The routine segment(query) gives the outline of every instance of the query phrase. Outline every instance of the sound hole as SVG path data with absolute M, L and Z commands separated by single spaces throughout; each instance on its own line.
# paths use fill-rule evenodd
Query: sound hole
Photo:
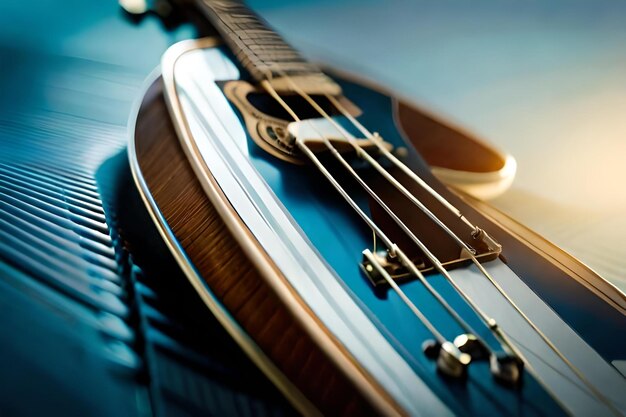
M 270 116 L 291 122 L 292 118 L 286 110 L 270 95 L 264 92 L 254 92 L 248 94 L 246 98 L 250 104 L 260 111 Z M 280 96 L 296 114 L 302 119 L 308 119 L 321 117 L 319 113 L 303 98 L 299 95 L 295 94 L 287 94 Z M 317 95 L 310 96 L 330 115 L 338 115 L 339 113 L 325 96 Z

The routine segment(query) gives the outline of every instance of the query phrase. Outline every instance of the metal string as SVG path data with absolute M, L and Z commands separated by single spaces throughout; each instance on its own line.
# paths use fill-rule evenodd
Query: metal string
M 424 278 L 419 269 L 415 265 L 396 245 L 391 242 L 371 219 L 367 216 L 338 183 L 332 175 L 309 148 L 300 141 L 296 141 L 303 145 L 301 149 L 312 161 L 335 188 L 364 221 L 368 224 L 375 234 L 378 234 L 388 248 L 390 252 L 399 257 L 404 265 L 413 273 L 418 277 Z M 301 120 L 278 94 L 274 89 L 269 81 L 260 82 L 264 87 L 290 114 L 297 121 Z M 412 302 L 412 306 L 407 304 L 407 305 L 437 339 L 440 344 L 443 339 L 438 338 L 439 331 L 433 331 L 434 327 L 425 317 Z M 535 372 L 537 379 L 547 392 L 559 403 L 561 402 L 551 389 Z M 397 284 L 392 287 L 406 304 L 410 299 L 404 297 L 397 291 L 402 291 Z M 422 282 L 426 284 L 426 289 L 431 286 L 423 279 Z M 448 304 L 444 301 L 444 307 Z M 531 371 L 532 366 L 528 366 Z M 314 130 L 318 130 L 313 126 Z M 450 311 L 455 311 L 450 308 Z
M 435 337 L 440 344 L 443 344 L 446 340 L 444 336 L 437 330 L 417 307 L 397 284 L 393 278 L 389 274 L 374 257 L 374 261 L 372 265 L 391 287 L 399 296 L 402 300 L 412 311 L 417 316 L 418 316 Z
M 502 333 L 498 331 L 496 322 L 479 308 L 456 283 L 441 263 L 420 239 L 415 236 L 412 232 L 382 200 L 360 177 L 331 143 L 326 136 L 321 135 L 322 139 L 335 158 L 339 160 L 350 173 L 359 183 L 393 219 L 402 229 L 418 246 L 434 266 L 450 283 L 455 289 L 475 311 L 493 332 L 500 342 L 514 352 L 519 356 L 519 352 L 515 352 L 512 346 L 506 339 Z M 349 134 L 335 121 L 307 94 L 288 77 L 286 79 L 294 90 L 300 95 L 326 119 L 330 121 L 336 128 L 355 148 L 357 154 L 365 159 L 369 162 L 373 162 L 388 175 L 391 175 L 381 166 L 351 138 Z M 451 234 L 470 251 L 474 251 L 468 247 L 446 226 L 429 210 L 411 194 L 414 200 L 418 202 L 420 208 L 424 208 L 429 216 L 437 221 L 445 230 Z M 303 143 L 301 140 L 297 139 L 295 143 Z M 321 133 L 314 128 L 319 135 Z M 427 282 L 424 277 L 423 282 Z M 409 192 L 402 187 L 407 193 Z M 456 317 L 460 317 L 455 313 Z
M 479 262 L 475 256 L 475 250 L 467 245 L 457 236 L 411 193 L 366 152 L 358 144 L 345 129 L 334 120 L 305 92 L 284 72 L 281 76 L 287 80 L 296 93 L 302 97 L 321 115 L 333 125 L 354 148 L 358 155 L 365 159 L 380 173 L 456 241 L 461 247 L 467 251 L 470 258 L 480 271 L 533 329 L 558 357 L 566 364 L 587 387 L 590 391 L 617 415 L 622 415 L 612 404 L 546 336 L 515 303 Z M 333 146 L 325 135 L 321 134 L 311 122 L 312 127 L 322 138 L 325 144 L 367 191 L 394 219 L 420 248 L 438 270 L 475 311 L 493 332 L 498 340 L 521 358 L 521 352 L 514 347 L 492 318 L 488 317 L 457 285 L 439 261 L 427 248 L 397 217 L 363 181 Z M 330 102 L 368 138 L 389 159 L 476 232 L 481 231 L 466 219 L 459 211 L 393 155 L 381 144 L 377 136 L 370 132 L 347 111 L 335 97 L 326 95 Z M 263 81 L 263 85 L 270 93 L 288 112 L 296 121 L 300 120 L 295 113 L 274 90 L 270 81 Z M 323 167 L 309 148 L 297 138 L 296 143 L 312 159 L 317 160 L 318 169 Z M 426 285 L 430 286 L 415 265 L 402 253 L 408 262 L 407 268 L 417 270 L 416 276 Z M 453 316 L 460 318 L 434 289 L 432 293 Z M 344 190 L 342 194 L 346 200 L 352 200 Z M 399 250 L 396 245 L 391 246 L 387 245 L 390 250 Z M 333 178 L 335 188 L 343 190 Z M 327 178 L 331 179 L 332 175 L 326 171 Z M 352 207 L 361 211 L 358 206 Z M 468 331 L 472 329 L 464 326 Z
M 330 95 L 325 95 L 328 100 L 367 138 L 376 145 L 380 152 L 407 175 L 427 191 L 445 207 L 453 213 L 467 225 L 478 233 L 478 227 L 474 225 L 454 206 L 429 185 L 413 171 L 403 163 L 385 147 L 381 144 L 382 138 L 376 133 L 372 133 L 367 129 L 354 117 L 344 107 L 336 98 Z
M 400 258 L 402 263 L 410 269 L 412 273 L 416 275 L 420 281 L 424 284 L 427 289 L 449 313 L 466 332 L 471 333 L 477 337 L 476 333 L 447 302 L 428 282 L 425 278 L 422 273 L 401 249 L 388 238 L 381 229 L 376 226 L 372 219 L 363 212 L 356 204 L 348 194 L 338 183 L 335 188 L 343 190 L 342 195 L 354 203 L 352 207 L 358 207 L 358 210 L 364 215 L 360 216 L 372 227 L 375 227 L 376 233 L 379 235 L 391 252 Z M 306 144 L 302 142 L 298 142 L 299 148 L 317 165 L 322 163 L 319 160 Z M 332 175 L 324 167 L 325 174 Z M 378 203 L 385 204 L 376 196 Z M 395 291 L 395 286 L 391 286 Z M 358 181 L 362 181 L 359 177 Z
M 340 185 L 337 181 L 310 149 L 301 141 L 297 141 L 301 150 L 316 166 L 348 203 L 374 232 L 381 238 L 392 254 L 398 257 L 403 265 L 408 268 L 411 273 L 418 277 L 427 289 L 432 289 L 431 293 L 444 307 L 454 317 L 459 317 L 457 313 L 448 304 L 430 285 L 416 266 L 380 229 L 361 209 Z M 393 278 L 391 287 L 398 294 L 401 299 L 422 322 L 442 345 L 445 340 L 443 337 L 399 287 Z M 262 84 L 273 97 L 293 116 L 295 121 L 301 121 L 300 119 L 278 94 L 271 85 L 270 81 L 263 81 Z M 534 372 L 538 381 L 556 402 L 561 402 L 548 385 Z M 312 123 L 310 124 L 317 133 L 324 138 Z M 484 346 L 492 352 L 491 348 L 483 342 Z M 389 283 L 390 282 L 387 276 L 383 275 L 384 279 Z M 384 270 L 374 263 L 375 268 Z M 472 333 L 478 340 L 478 336 L 473 332 Z M 532 372 L 532 367 L 528 365 L 528 367 Z M 523 356 L 519 355 L 517 356 L 523 359 Z M 460 325 L 465 321 L 461 320 Z M 524 362 L 528 364 L 525 359 Z
M 549 347 L 574 373 L 587 387 L 590 391 L 617 415 L 623 415 L 613 405 L 587 378 L 554 344 L 522 310 L 476 258 L 475 251 L 472 250 L 446 226 L 437 219 L 436 223 L 462 247 L 469 252 L 469 257 L 479 270 L 517 312 L 531 327 Z M 440 201 L 446 199 L 429 186 L 416 174 L 400 161 L 380 143 L 380 137 L 373 134 L 351 115 L 343 105 L 334 97 L 326 95 L 330 102 L 362 133 L 395 165 L 407 173 L 411 173 L 410 177 Z M 387 173 L 384 177 L 393 184 L 418 207 L 432 218 L 435 215 L 416 198 L 401 184 Z M 459 215 L 460 219 L 465 219 L 458 209 L 448 203 L 444 205 Z M 339 127 L 343 132 L 347 133 L 343 128 L 330 119 L 333 124 Z M 351 145 L 361 147 L 352 140 Z M 376 166 L 384 169 L 376 162 Z M 472 226 L 478 231 L 478 227 Z
M 388 237 L 362 209 L 357 204 L 343 188 L 310 149 L 302 142 L 298 141 L 297 143 L 302 152 L 311 160 L 367 225 L 372 229 L 373 233 L 381 239 L 390 251 L 400 258 L 402 263 L 413 273 L 414 273 L 427 289 L 455 319 L 464 330 L 478 337 L 472 329 L 432 286 L 427 281 L 421 272 L 401 249 L 391 241 Z M 440 341 L 445 340 L 441 334 L 408 298 L 400 288 L 396 285 L 391 286 L 398 294 L 404 303 L 412 310 L 435 337 Z M 297 122 L 301 120 L 276 92 L 268 81 L 261 83 L 275 99 L 284 107 Z M 318 130 L 311 124 L 314 130 Z

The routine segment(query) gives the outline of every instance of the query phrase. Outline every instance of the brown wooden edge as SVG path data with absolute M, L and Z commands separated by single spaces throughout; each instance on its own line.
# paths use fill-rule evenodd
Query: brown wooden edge
M 189 257 L 203 275 L 215 294 L 233 314 L 242 327 L 257 341 L 259 349 L 267 353 L 267 357 L 278 364 L 285 375 L 298 386 L 324 413 L 337 414 L 397 413 L 402 411 L 379 386 L 375 391 L 378 401 L 372 401 L 371 390 L 363 388 L 363 384 L 375 387 L 370 377 L 354 362 L 343 348 L 313 316 L 311 311 L 304 305 L 256 242 L 214 181 L 208 190 L 200 185 L 182 150 L 176 139 L 162 99 L 158 105 L 160 116 L 152 119 L 154 125 L 145 126 L 147 137 L 156 134 L 170 136 L 165 140 L 152 140 L 136 151 L 140 173 L 146 180 L 147 188 L 153 196 L 166 223 Z M 491 207 L 467 197 L 459 196 L 467 203 L 504 229 L 508 229 L 521 241 L 562 270 L 568 271 L 575 279 L 624 314 L 624 295 L 586 266 L 547 241 Z M 315 409 L 305 407 L 297 400 L 290 398 L 302 413 L 310 414 Z M 230 287 L 219 278 L 231 274 L 243 277 L 232 281 Z M 274 381 L 289 398 L 291 388 Z M 258 316 L 270 314 L 269 323 L 259 323 Z M 248 297 L 248 302 L 242 305 L 235 301 L 241 297 Z M 277 378 L 274 371 L 264 369 L 273 380 Z M 207 47 L 212 46 L 204 42 L 193 47 Z M 174 166 L 175 170 L 165 170 L 162 166 Z M 329 351 L 340 352 L 339 356 L 329 355 Z M 402 104 L 421 112 L 403 100 Z M 249 339 L 239 342 L 244 345 L 252 343 Z M 317 330 L 309 334 L 311 324 Z M 376 91 L 386 91 L 375 84 Z M 345 365 L 351 368 L 346 377 Z M 325 344 L 316 343 L 320 337 Z M 215 279 L 215 288 L 209 281 Z M 355 384 L 355 374 L 360 383 Z M 342 363 L 337 367 L 338 357 Z
M 317 414 L 317 410 L 330 415 L 370 415 L 375 414 L 396 415 L 405 413 L 382 388 L 365 372 L 345 349 L 316 318 L 287 282 L 253 237 L 210 175 L 208 183 L 202 185 L 188 160 L 191 155 L 185 155 L 184 148 L 197 153 L 192 141 L 182 148 L 160 92 L 161 85 L 158 80 L 151 87 L 138 113 L 133 140 L 134 148 L 129 150 L 131 161 L 136 160 L 134 174 L 139 187 L 147 194 L 143 199 L 150 210 L 157 211 L 153 217 L 163 236 L 172 241 L 168 244 L 197 290 L 207 293 L 207 286 L 248 336 L 236 338 L 246 351 L 303 414 Z M 195 48 L 216 45 L 205 40 L 200 43 L 193 41 L 184 46 Z M 190 138 L 179 131 L 179 139 Z M 226 328 L 232 333 L 233 322 Z M 298 394 L 294 386 L 305 395 Z

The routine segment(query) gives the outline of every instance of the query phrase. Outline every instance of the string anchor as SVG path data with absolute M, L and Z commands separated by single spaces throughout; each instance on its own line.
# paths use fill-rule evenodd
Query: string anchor
M 516 355 L 504 352 L 491 354 L 490 361 L 490 368 L 492 375 L 497 382 L 509 387 L 517 387 L 521 386 L 524 365 L 524 362 Z
M 454 339 L 454 345 L 463 353 L 465 353 L 471 356 L 472 360 L 484 360 L 489 358 L 490 354 L 489 350 L 484 343 L 479 340 L 474 334 L 469 333 L 465 333 L 458 336 Z
M 370 252 L 368 256 L 364 255 L 360 267 L 374 289 L 384 290 L 390 286 L 387 281 L 380 271 L 383 270 L 394 280 L 399 281 L 409 278 L 409 272 L 397 257 L 395 244 L 389 251 L 379 251 L 372 253 Z M 418 259 L 411 260 L 420 268 L 425 268 L 424 262 Z M 377 264 L 375 268 L 374 262 Z
M 467 375 L 467 366 L 471 363 L 472 357 L 466 353 L 461 352 L 454 344 L 448 341 L 441 343 L 435 340 L 431 339 L 424 342 L 422 346 L 424 352 L 426 356 L 432 359 L 436 358 L 437 369 L 442 375 L 456 379 L 464 379 Z

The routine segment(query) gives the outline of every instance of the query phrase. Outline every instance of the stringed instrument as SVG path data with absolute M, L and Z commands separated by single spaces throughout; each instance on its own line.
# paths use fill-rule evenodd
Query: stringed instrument
M 379 88 L 344 75 L 322 70 L 304 59 L 252 11 L 239 2 L 203 0 L 197 4 L 223 37 L 181 42 L 168 50 L 134 117 L 129 156 L 137 187 L 163 239 L 201 298 L 237 342 L 301 413 L 309 415 L 625 415 L 626 381 L 616 364 L 626 356 L 626 300 L 624 295 L 577 260 L 484 203 L 442 185 L 417 149 L 430 137 L 464 137 L 463 133 Z

